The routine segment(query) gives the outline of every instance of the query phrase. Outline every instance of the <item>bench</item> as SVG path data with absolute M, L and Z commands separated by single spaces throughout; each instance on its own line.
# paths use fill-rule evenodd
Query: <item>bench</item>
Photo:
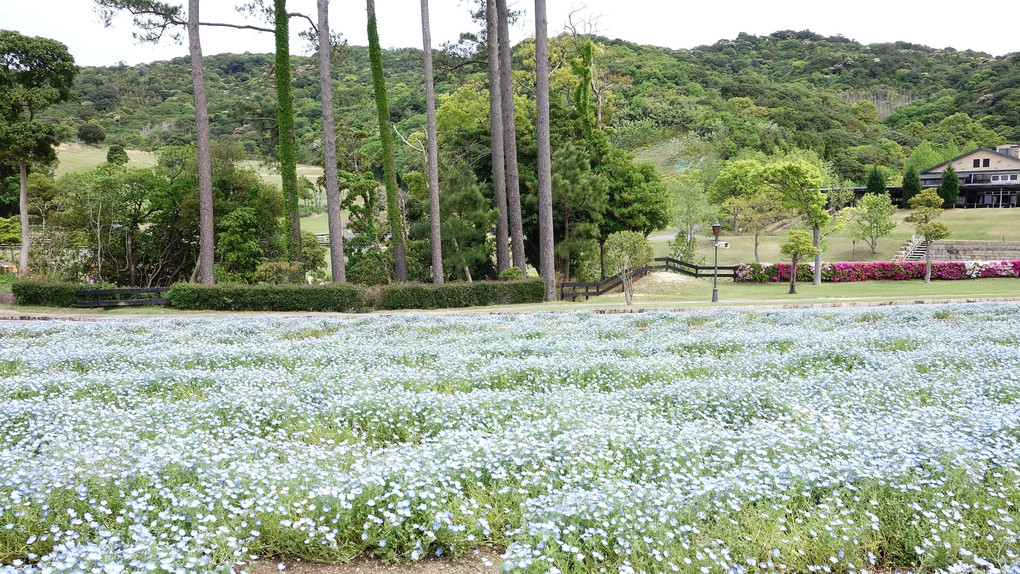
M 160 305 L 169 305 L 171 301 L 163 295 L 171 289 L 168 287 L 154 287 L 150 288 L 127 288 L 105 289 L 86 289 L 76 291 L 76 296 L 82 299 L 77 302 L 76 307 L 83 308 Z M 131 296 L 141 294 L 153 294 L 155 297 L 139 298 L 124 298 L 120 296 Z M 103 298 L 113 295 L 119 296 L 115 299 Z

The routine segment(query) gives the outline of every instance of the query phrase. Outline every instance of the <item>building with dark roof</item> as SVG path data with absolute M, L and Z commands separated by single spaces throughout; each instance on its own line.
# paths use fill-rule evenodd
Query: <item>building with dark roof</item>
M 939 188 L 943 172 L 951 164 L 960 180 L 960 193 L 957 207 L 1017 207 L 1020 199 L 1020 145 L 1015 144 L 999 145 L 996 150 L 980 147 L 923 171 L 919 174 L 922 188 Z

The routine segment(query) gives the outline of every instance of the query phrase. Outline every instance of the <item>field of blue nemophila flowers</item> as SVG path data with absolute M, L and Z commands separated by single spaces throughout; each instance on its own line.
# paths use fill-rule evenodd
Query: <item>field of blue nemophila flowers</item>
M 545 314 L 467 317 L 403 316 L 324 319 L 251 318 L 81 322 L 23 322 L 0 324 L 0 572 L 239 572 L 258 557 L 338 562 L 369 553 L 390 562 L 456 556 L 487 546 L 504 553 L 505 570 L 515 572 L 1020 572 L 1020 304 L 973 304 L 838 310 L 659 312 L 627 315 Z

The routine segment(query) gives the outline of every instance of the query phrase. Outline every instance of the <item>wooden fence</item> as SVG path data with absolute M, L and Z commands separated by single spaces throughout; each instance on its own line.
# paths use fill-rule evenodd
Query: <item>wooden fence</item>
M 598 282 L 563 282 L 560 287 L 560 298 L 564 300 L 569 299 L 573 301 L 580 297 L 588 298 L 602 295 L 622 286 L 622 278 L 617 274 Z M 669 271 L 689 275 L 697 278 L 712 277 L 717 267 L 696 265 L 669 257 L 661 257 L 653 259 L 653 265 L 646 266 L 634 271 L 632 276 L 636 279 L 652 271 Z M 737 279 L 737 266 L 718 266 L 719 278 Z

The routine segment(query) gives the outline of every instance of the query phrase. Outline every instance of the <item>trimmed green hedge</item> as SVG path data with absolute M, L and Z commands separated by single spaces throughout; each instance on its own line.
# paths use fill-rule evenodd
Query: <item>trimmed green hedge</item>
M 453 308 L 507 304 L 538 303 L 544 300 L 545 291 L 544 282 L 539 278 L 511 281 L 479 281 L 468 283 L 449 283 L 440 285 L 420 283 L 390 284 L 381 289 L 381 308 L 393 310 L 404 309 L 420 309 Z
M 56 307 L 75 307 L 78 297 L 74 294 L 78 290 L 95 286 L 81 285 L 72 283 L 26 279 L 17 279 L 12 284 L 11 289 L 19 305 L 26 305 Z
M 365 296 L 363 288 L 352 285 L 272 285 L 219 284 L 213 285 L 179 283 L 174 285 L 168 293 L 173 308 L 195 310 L 260 311 L 331 311 L 335 312 L 356 311 L 364 307 Z

